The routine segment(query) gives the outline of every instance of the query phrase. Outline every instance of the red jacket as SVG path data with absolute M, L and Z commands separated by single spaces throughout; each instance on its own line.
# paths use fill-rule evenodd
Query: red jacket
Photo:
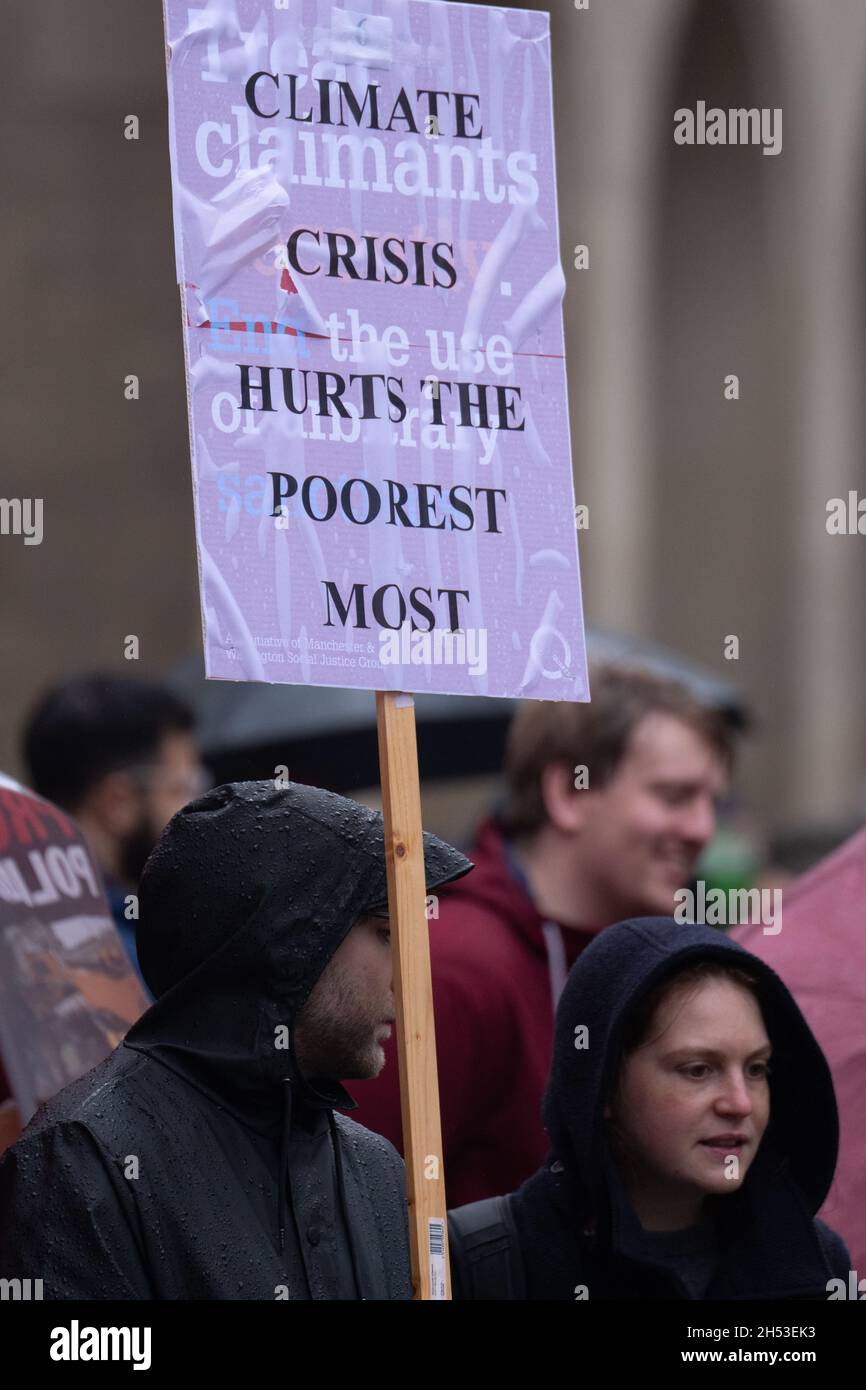
M 463 879 L 439 892 L 439 917 L 429 922 L 433 992 L 447 1197 L 449 1207 L 512 1191 L 544 1161 L 548 1146 L 541 1120 L 541 1102 L 551 1060 L 555 989 L 557 999 L 569 967 L 596 933 L 547 924 L 509 864 L 500 832 L 489 822 L 481 827 L 471 857 L 477 867 Z M 359 1104 L 351 1118 L 388 1138 L 402 1153 L 402 1137 L 396 1045 L 393 1037 L 386 1046 L 386 1066 L 375 1080 L 349 1082 L 349 1090 Z

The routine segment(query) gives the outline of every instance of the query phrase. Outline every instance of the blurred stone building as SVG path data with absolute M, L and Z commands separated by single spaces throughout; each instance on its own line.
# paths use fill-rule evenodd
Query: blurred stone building
M 855 809 L 866 769 L 864 718 L 866 537 L 827 535 L 827 500 L 865 487 L 863 386 L 866 334 L 866 6 L 855 0 L 590 0 L 588 9 L 552 0 L 552 21 L 562 257 L 569 286 L 565 304 L 576 495 L 591 511 L 580 549 L 587 620 L 663 641 L 742 684 L 760 723 L 744 761 L 744 787 L 769 821 L 844 815 Z M 139 635 L 141 675 L 158 676 L 201 643 L 179 309 L 174 277 L 161 5 L 155 0 L 45 0 L 9 16 L 2 112 L 4 343 L 2 378 L 3 496 L 44 498 L 46 531 L 40 547 L 0 535 L 0 768 L 19 774 L 17 743 L 21 717 L 40 688 L 61 673 L 97 667 L 125 670 L 124 637 Z M 675 145 L 674 111 L 708 106 L 783 109 L 783 149 L 769 158 L 757 147 Z M 124 117 L 139 116 L 140 139 L 123 139 Z M 140 377 L 140 400 L 124 399 L 124 377 Z M 589 268 L 572 268 L 577 245 L 588 246 Z M 725 377 L 739 378 L 739 400 L 725 399 Z M 739 660 L 723 657 L 729 636 L 739 637 Z

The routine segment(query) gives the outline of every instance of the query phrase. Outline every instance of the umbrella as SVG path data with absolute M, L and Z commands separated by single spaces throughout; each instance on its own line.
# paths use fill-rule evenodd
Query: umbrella
M 197 717 L 198 738 L 218 782 L 273 775 L 276 765 L 288 765 L 292 779 L 342 791 L 375 785 L 378 781 L 378 758 L 375 728 L 375 703 L 371 691 L 328 687 L 205 680 L 201 656 L 186 659 L 169 677 L 169 685 L 192 705 Z M 505 699 L 423 694 L 415 696 L 420 770 L 424 781 L 500 772 L 507 728 L 518 702 Z M 680 680 L 703 703 L 722 712 L 734 728 L 744 728 L 748 721 L 743 694 L 732 684 L 669 649 L 641 639 L 591 628 L 586 635 L 590 663 L 605 661 L 647 670 L 664 678 Z

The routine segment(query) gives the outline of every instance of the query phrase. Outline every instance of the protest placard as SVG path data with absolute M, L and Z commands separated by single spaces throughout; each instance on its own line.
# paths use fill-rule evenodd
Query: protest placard
M 78 828 L 60 809 L 0 775 L 0 1054 L 22 1125 L 27 1122 L 40 1104 L 108 1056 L 148 1005 L 145 995 L 131 967 L 111 915 L 99 873 Z
M 182 287 L 206 673 L 214 678 L 552 699 L 587 699 L 565 375 L 547 14 L 427 0 L 404 0 L 378 15 L 372 5 L 230 0 L 201 7 L 166 0 L 177 276 Z
M 183 319 L 205 662 L 208 678 L 360 687 L 376 691 L 390 911 L 395 935 L 395 983 L 413 1279 L 419 1298 L 448 1297 L 449 1281 L 414 719 L 409 691 L 588 700 L 566 392 L 552 118 L 549 17 L 544 13 L 425 0 L 394 0 L 385 11 L 365 0 L 346 8 L 319 0 L 165 0 L 175 240 Z

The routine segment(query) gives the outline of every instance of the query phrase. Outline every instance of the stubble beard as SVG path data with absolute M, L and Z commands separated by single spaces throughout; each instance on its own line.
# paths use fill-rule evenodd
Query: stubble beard
M 365 1010 L 358 997 L 357 984 L 332 961 L 318 981 L 299 1016 L 295 1032 L 295 1052 L 303 1075 L 309 1080 L 316 1078 L 332 1080 L 370 1079 L 378 1075 L 384 1065 L 384 1052 L 375 1035 L 384 1013 L 384 1006 L 368 1006 Z

